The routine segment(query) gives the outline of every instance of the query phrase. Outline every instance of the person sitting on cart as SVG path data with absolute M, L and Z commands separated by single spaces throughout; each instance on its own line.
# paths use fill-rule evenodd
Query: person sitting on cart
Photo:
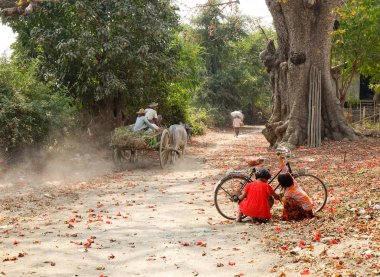
M 159 103 L 154 102 L 149 105 L 149 108 L 145 109 L 145 115 L 149 122 L 154 124 L 159 125 L 159 117 L 161 117 L 157 114 L 158 104 Z
M 159 128 L 156 124 L 149 122 L 149 121 L 145 115 L 145 111 L 142 107 L 137 113 L 137 118 L 132 130 L 134 131 L 132 132 L 145 131 L 152 131 L 159 130 Z

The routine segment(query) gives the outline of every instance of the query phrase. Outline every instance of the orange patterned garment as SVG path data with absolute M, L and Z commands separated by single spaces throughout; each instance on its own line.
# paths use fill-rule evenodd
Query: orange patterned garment
M 305 211 L 309 211 L 312 210 L 313 205 L 311 200 L 304 190 L 298 185 L 296 183 L 291 186 L 285 189 L 284 197 L 294 199 Z

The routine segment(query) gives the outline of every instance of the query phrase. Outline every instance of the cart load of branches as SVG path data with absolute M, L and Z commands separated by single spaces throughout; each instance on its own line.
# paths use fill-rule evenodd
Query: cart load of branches
M 131 127 L 126 126 L 124 127 L 120 127 L 115 129 L 112 134 L 111 141 L 111 145 L 115 147 L 122 147 L 128 149 L 147 149 L 155 147 L 157 142 L 156 138 L 159 132 L 160 131 L 152 132 L 148 132 L 144 131 L 134 132 L 132 131 Z

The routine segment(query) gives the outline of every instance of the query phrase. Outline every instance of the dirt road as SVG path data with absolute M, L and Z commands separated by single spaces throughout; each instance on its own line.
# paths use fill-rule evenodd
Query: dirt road
M 380 148 L 378 141 L 338 142 L 325 142 L 321 148 L 316 149 L 298 148 L 294 160 L 297 167 L 311 168 L 311 172 L 323 178 L 329 189 L 329 203 L 318 219 L 296 223 L 280 221 L 278 211 L 270 224 L 256 225 L 249 223 L 241 224 L 224 220 L 217 212 L 213 204 L 213 187 L 229 168 L 247 168 L 242 160 L 246 155 L 261 155 L 267 157 L 269 166 L 275 164 L 275 155 L 261 134 L 261 127 L 244 128 L 242 135 L 235 139 L 231 131 L 210 131 L 207 135 L 195 138 L 188 148 L 185 161 L 178 165 L 163 170 L 159 168 L 158 153 L 152 153 L 124 172 L 112 173 L 112 163 L 105 155 L 95 157 L 93 152 L 58 159 L 37 175 L 14 169 L 0 180 L 0 276 L 166 276 L 374 276 L 379 276 L 380 236 L 379 230 L 380 218 L 380 194 L 379 166 Z
M 232 132 L 211 132 L 205 136 L 197 138 L 189 145 L 185 161 L 178 165 L 161 170 L 157 159 L 154 155 L 121 173 L 113 173 L 95 180 L 55 185 L 51 182 L 44 185 L 44 191 L 34 187 L 37 191 L 26 189 L 27 193 L 23 193 L 28 184 L 19 184 L 12 187 L 13 197 L 6 193 L 4 189 L 0 228 L 0 274 L 8 276 L 189 276 L 277 276 L 271 270 L 280 258 L 275 254 L 269 254 L 261 243 L 262 232 L 260 226 L 249 224 L 238 224 L 224 220 L 217 212 L 213 204 L 213 188 L 216 180 L 220 178 L 227 167 L 239 164 L 241 160 L 235 160 L 233 149 L 243 142 L 259 133 L 260 129 L 250 129 L 248 133 L 234 139 Z M 266 147 L 264 140 L 259 147 Z M 16 197 L 19 201 L 12 201 Z

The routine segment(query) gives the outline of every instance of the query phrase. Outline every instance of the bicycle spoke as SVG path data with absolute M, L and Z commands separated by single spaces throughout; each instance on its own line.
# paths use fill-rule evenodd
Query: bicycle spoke
M 238 209 L 238 203 L 233 201 L 233 195 L 240 193 L 242 187 L 248 182 L 244 176 L 229 176 L 224 178 L 218 186 L 215 191 L 214 199 L 216 207 L 219 213 L 224 217 L 228 219 L 235 219 L 237 215 Z
M 219 188 L 224 191 L 229 197 L 230 200 L 232 200 L 233 195 L 232 195 L 222 186 Z

